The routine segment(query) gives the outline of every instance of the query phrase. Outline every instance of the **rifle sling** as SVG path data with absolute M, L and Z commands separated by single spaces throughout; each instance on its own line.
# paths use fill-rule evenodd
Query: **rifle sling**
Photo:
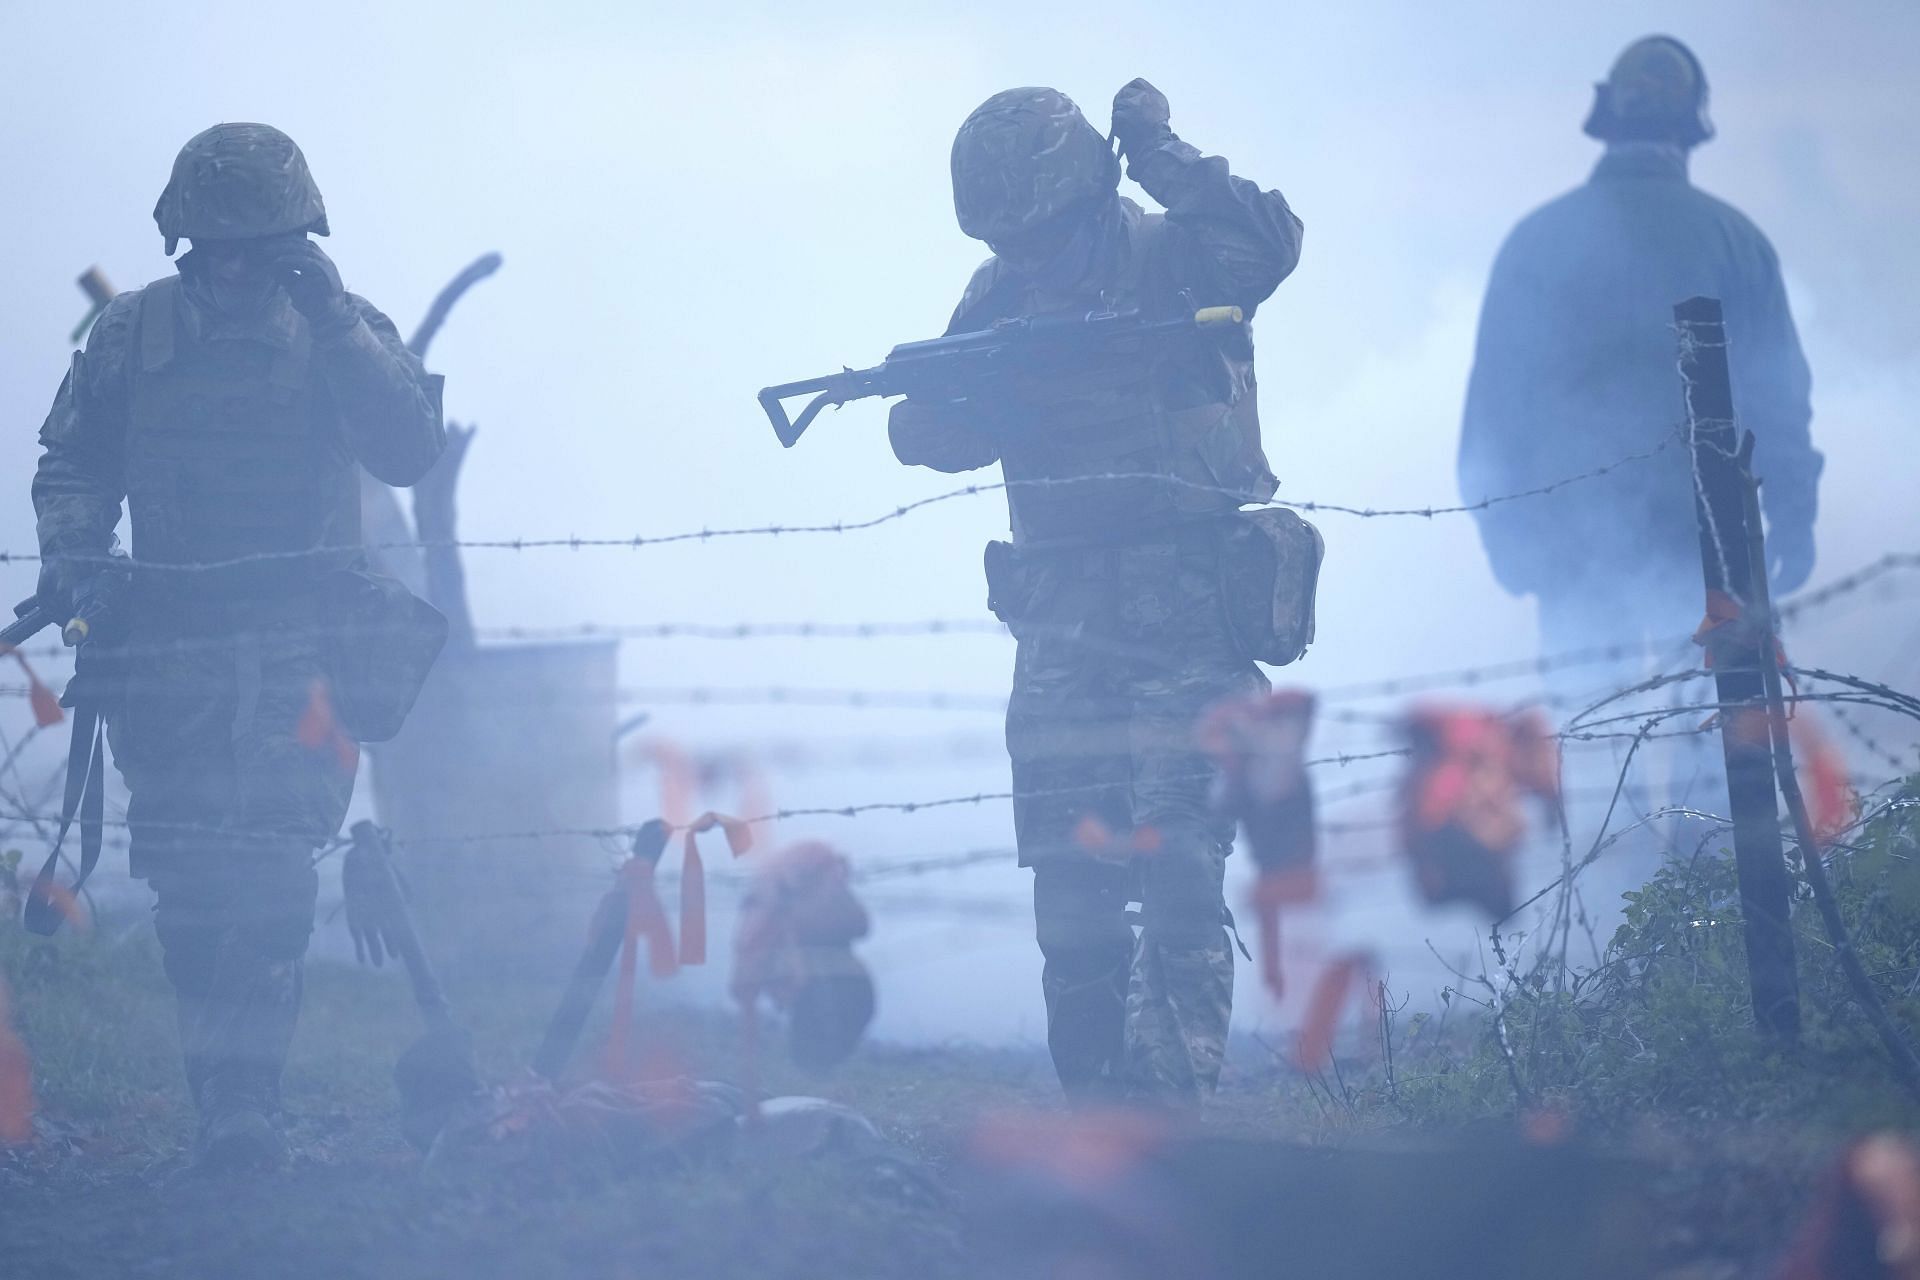
M 78 877 L 65 893 L 69 899 L 79 894 L 97 865 L 102 845 L 104 806 L 104 725 L 99 709 L 84 702 L 75 707 L 60 825 L 52 848 L 35 879 L 25 904 L 23 924 L 39 936 L 53 936 L 68 911 L 55 901 L 55 879 L 64 841 L 77 816 L 80 824 L 81 856 Z

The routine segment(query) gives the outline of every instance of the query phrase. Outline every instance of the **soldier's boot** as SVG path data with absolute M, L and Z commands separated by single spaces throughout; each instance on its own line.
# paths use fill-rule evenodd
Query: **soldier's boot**
M 284 1160 L 285 1143 L 279 1132 L 279 1083 L 302 1000 L 302 962 L 311 928 L 317 883 L 308 848 L 293 840 L 210 849 L 150 877 L 158 897 L 155 920 L 166 973 L 176 993 L 182 1054 L 200 1120 L 196 1162 L 211 1168 L 266 1168 Z
M 286 1159 L 286 1142 L 281 1132 L 279 1084 L 300 1005 L 302 979 L 300 962 L 278 962 L 232 953 L 205 994 L 181 994 L 179 1004 L 181 1039 L 200 1120 L 194 1155 L 196 1165 L 207 1170 L 264 1170 L 280 1166 Z
M 253 1098 L 233 1097 L 215 1103 L 202 1111 L 193 1159 L 196 1169 L 212 1173 L 272 1171 L 285 1164 L 287 1157 L 286 1140 L 274 1116 L 265 1109 L 265 1104 Z

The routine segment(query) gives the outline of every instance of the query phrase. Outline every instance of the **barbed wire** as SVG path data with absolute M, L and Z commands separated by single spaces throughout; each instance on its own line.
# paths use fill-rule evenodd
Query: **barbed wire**
M 1792 620 L 1808 610 L 1821 607 L 1833 600 L 1856 591 L 1896 570 L 1920 567 L 1920 552 L 1890 552 L 1871 563 L 1819 588 L 1804 592 L 1781 603 L 1776 610 L 1783 620 Z
M 477 628 L 475 634 L 481 638 L 509 640 L 615 639 L 624 640 L 657 639 L 745 640 L 774 638 L 789 639 L 870 639 L 924 636 L 985 636 L 1011 638 L 1006 626 L 996 620 L 977 618 L 936 618 L 902 621 L 838 622 L 834 621 L 628 624 L 582 623 L 569 626 L 535 627 L 520 626 Z
M 741 820 L 752 826 L 812 817 L 854 818 L 875 813 L 915 814 L 924 811 L 1005 801 L 1010 802 L 1103 792 L 1113 787 L 1111 780 L 1058 787 L 1017 790 L 983 790 L 928 799 L 875 801 L 851 804 L 784 807 Z M 402 844 L 459 844 L 571 838 L 611 840 L 629 839 L 645 824 L 625 824 L 609 826 L 548 827 L 509 831 L 405 836 Z M 222 825 L 153 820 L 130 823 L 123 814 L 102 821 L 105 827 L 235 839 L 285 834 L 270 830 L 251 830 Z M 1302 763 L 1309 768 L 1344 768 L 1358 763 L 1411 756 L 1411 748 L 1398 747 L 1364 752 L 1341 751 L 1310 758 Z M 29 823 L 57 822 L 60 815 L 15 809 L 0 810 L 0 820 Z M 1208 782 L 1217 775 L 1213 769 L 1175 776 L 1167 781 Z M 1578 741 L 1615 736 L 1583 731 L 1558 735 Z M 349 837 L 337 835 L 319 847 L 328 851 L 350 844 Z M 1673 737 L 1704 731 L 1696 729 L 1676 732 Z M 670 828 L 677 833 L 686 830 L 685 824 Z
M 1009 699 L 1001 695 L 902 690 L 873 690 L 857 688 L 800 688 L 777 686 L 757 688 L 691 686 L 687 687 L 639 687 L 614 690 L 619 702 L 652 705 L 836 707 L 855 709 L 952 711 L 1004 713 Z
M 985 619 L 922 619 L 903 621 L 834 621 L 625 624 L 587 622 L 552 628 L 508 627 L 481 629 L 480 635 L 511 639 L 564 638 L 668 639 L 838 638 L 867 639 L 921 635 L 1009 635 L 1003 624 Z M 1360 682 L 1323 686 L 1314 690 L 1323 701 L 1359 700 L 1453 687 L 1463 688 L 1590 665 L 1611 664 L 1646 655 L 1650 646 L 1643 642 L 1621 642 L 1556 653 Z M 695 690 L 629 690 L 628 701 L 656 697 L 662 702 L 715 705 L 749 705 L 753 702 L 947 710 L 990 710 L 993 706 L 983 697 L 937 693 L 848 690 Z M 1797 617 L 1860 589 L 1895 570 L 1920 565 L 1920 553 L 1894 552 L 1789 602 L 1778 611 L 1783 619 Z M 183 652 L 197 647 L 225 647 L 237 637 L 225 634 L 193 640 L 115 646 L 118 653 Z M 33 657 L 70 659 L 76 651 L 57 643 L 28 649 Z M 287 628 L 275 634 L 329 634 L 337 628 Z M 0 686 L 0 696 L 26 697 L 27 686 Z M 1365 722 L 1356 714 L 1348 722 Z M 1323 711 L 1326 719 L 1342 719 Z
M 671 544 L 747 538 L 851 533 L 876 528 L 937 504 L 1004 490 L 1064 488 L 1106 483 L 1153 484 L 1234 500 L 1236 508 L 1245 495 L 1242 489 L 1205 483 L 1155 472 L 1115 472 L 1066 477 L 1037 477 L 970 484 L 903 504 L 874 517 L 823 522 L 699 529 L 659 535 L 419 540 L 343 544 L 255 553 L 207 561 L 162 562 L 72 554 L 61 558 L 71 563 L 138 567 L 157 573 L 213 572 L 261 564 L 399 550 L 434 550 L 637 549 Z M 1602 477 L 1624 466 L 1653 458 L 1678 440 L 1681 428 L 1675 427 L 1650 449 L 1629 453 L 1599 467 L 1537 486 L 1458 505 L 1432 504 L 1415 507 L 1366 507 L 1313 500 L 1274 499 L 1264 504 L 1313 513 L 1337 513 L 1365 519 L 1401 517 L 1430 518 L 1483 511 L 1494 506 L 1551 494 L 1569 486 Z M 0 563 L 39 563 L 41 553 L 0 551 Z
M 787 807 L 741 819 L 750 826 L 810 817 L 852 818 L 872 813 L 889 812 L 905 814 L 998 801 L 1020 801 L 1108 791 L 1115 785 L 1110 780 L 1093 783 L 1018 791 L 984 791 L 919 800 L 865 802 L 846 805 Z M 631 838 L 645 823 L 594 827 L 559 827 L 453 835 L 411 835 L 403 843 L 474 843 L 492 841 L 519 841 L 549 838 Z M 104 827 L 241 839 L 285 834 L 271 830 L 253 830 L 221 825 L 152 820 L 130 823 L 123 816 L 103 820 Z M 1304 762 L 1307 767 L 1343 767 L 1355 763 L 1411 754 L 1405 747 L 1381 751 L 1331 754 Z M 0 819 L 21 822 L 58 821 L 58 815 L 0 809 Z M 1215 774 L 1210 770 L 1165 779 L 1169 781 L 1210 781 Z M 340 847 L 350 842 L 348 837 L 336 836 L 322 848 Z M 669 826 L 672 833 L 685 832 L 687 823 Z
M 1871 735 L 1846 711 L 1839 704 L 1830 704 L 1827 709 L 1828 713 L 1847 735 L 1882 763 L 1897 770 L 1912 772 L 1920 768 L 1920 761 L 1906 760 L 1881 744 Z

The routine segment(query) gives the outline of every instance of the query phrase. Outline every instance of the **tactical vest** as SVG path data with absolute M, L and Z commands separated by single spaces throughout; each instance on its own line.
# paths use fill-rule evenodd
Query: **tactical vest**
M 1276 484 L 1261 450 L 1251 346 L 1241 334 L 1224 340 L 1198 335 L 1147 357 L 1090 362 L 1011 387 L 1013 423 L 1003 440 L 1002 457 L 1015 545 L 1134 540 L 1271 497 Z M 1106 306 L 1169 314 L 1182 303 L 1147 278 L 1151 242 L 1162 230 L 1160 215 L 1134 215 L 1124 224 L 1129 243 L 1117 279 L 1103 292 Z M 1218 300 L 1192 299 L 1202 307 Z
M 148 586 L 170 596 L 228 595 L 312 586 L 328 571 L 354 562 L 360 538 L 358 477 L 312 360 L 312 334 L 297 315 L 284 343 L 272 337 L 197 339 L 180 313 L 188 304 L 177 276 L 149 285 L 142 294 L 135 341 L 125 462 L 133 555 Z M 216 567 L 169 571 L 168 565 Z

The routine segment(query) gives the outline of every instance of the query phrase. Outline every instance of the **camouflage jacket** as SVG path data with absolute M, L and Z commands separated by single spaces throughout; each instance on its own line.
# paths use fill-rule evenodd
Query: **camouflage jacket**
M 119 295 L 104 310 L 60 387 L 40 434 L 43 451 L 32 487 L 42 556 L 100 556 L 109 548 L 127 495 L 127 436 L 142 288 Z M 410 485 L 428 470 L 445 446 L 438 382 L 407 349 L 391 321 L 364 299 L 349 294 L 360 319 L 332 341 L 314 343 L 313 356 L 318 384 L 348 452 L 373 475 L 389 484 Z M 236 325 L 209 306 L 189 270 L 183 269 L 181 320 L 195 339 L 283 337 L 303 324 L 285 293 L 275 290 L 261 314 Z
M 1128 174 L 1167 210 L 1162 219 L 1117 196 L 1089 215 L 1084 240 L 1039 278 L 1017 271 L 996 256 L 977 270 L 947 328 L 949 333 L 984 327 L 1001 318 L 1113 301 L 1113 291 L 1130 287 L 1137 295 L 1122 302 L 1167 314 L 1187 292 L 1201 305 L 1237 305 L 1250 316 L 1294 269 L 1300 254 L 1302 225 L 1280 193 L 1231 174 L 1224 158 L 1204 156 L 1190 144 L 1171 136 L 1157 148 L 1130 158 Z M 953 472 L 988 466 L 1021 448 L 973 420 L 961 405 L 907 402 L 895 406 L 890 421 L 890 439 L 900 462 Z M 1232 361 L 1233 396 L 1252 395 L 1251 348 Z M 1257 425 L 1249 448 L 1259 452 Z M 1263 457 L 1255 469 L 1265 474 Z

